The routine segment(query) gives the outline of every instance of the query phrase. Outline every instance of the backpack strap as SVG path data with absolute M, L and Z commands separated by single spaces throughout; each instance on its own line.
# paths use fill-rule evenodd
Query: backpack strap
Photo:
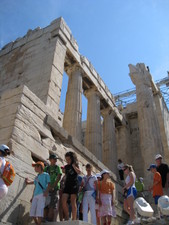
M 37 180 L 36 180 L 39 185 L 44 192 L 45 189 L 42 185 L 38 179 L 38 175 L 37 177 Z

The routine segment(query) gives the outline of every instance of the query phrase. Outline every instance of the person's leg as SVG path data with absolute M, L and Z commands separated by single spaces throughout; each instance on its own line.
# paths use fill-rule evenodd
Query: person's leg
M 112 217 L 111 216 L 107 216 L 107 222 L 108 220 L 107 224 L 110 225 L 111 225 L 111 219 Z
M 104 216 L 105 217 L 101 217 L 102 223 L 104 225 L 106 225 L 106 217 Z
M 72 213 L 72 220 L 76 220 L 77 212 L 77 207 L 76 203 L 77 195 L 75 194 L 71 194 L 71 199 Z
M 128 204 L 127 199 L 124 199 L 124 209 L 130 216 L 130 209 Z
M 99 214 L 99 210 L 96 210 L 96 215 L 97 225 L 101 225 L 101 223 L 100 218 L 98 214 Z
M 33 218 L 33 219 L 36 225 L 37 223 L 38 225 L 38 218 L 34 217 Z
M 133 206 L 134 202 L 134 198 L 135 197 L 131 196 L 127 198 L 127 203 L 130 209 L 130 219 L 133 221 L 135 218 L 135 214 Z
M 38 224 L 37 222 L 37 225 L 41 225 L 42 219 L 42 217 L 38 217 L 37 220 Z
M 91 216 L 91 220 L 92 224 L 96 225 L 96 217 L 95 204 L 95 200 L 92 196 L 88 196 L 89 208 L 90 208 Z
M 87 196 L 84 196 L 83 199 L 82 203 L 83 207 L 82 205 L 83 213 L 83 221 L 88 222 L 88 201 Z
M 0 200 L 6 196 L 8 192 L 8 188 L 0 187 Z
M 69 195 L 65 193 L 63 193 L 62 198 L 62 203 L 63 211 L 65 216 L 65 220 L 69 220 L 69 213 L 68 206 L 67 202 Z

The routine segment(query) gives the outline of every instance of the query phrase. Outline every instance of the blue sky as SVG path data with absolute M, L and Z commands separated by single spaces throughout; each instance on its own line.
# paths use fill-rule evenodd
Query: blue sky
M 0 0 L 0 49 L 7 43 L 19 37 L 24 36 L 28 29 L 33 29 L 39 26 L 43 28 L 56 18 L 62 16 L 70 28 L 79 45 L 79 50 L 81 54 L 85 56 L 90 60 L 97 71 L 105 82 L 112 93 L 116 93 L 134 87 L 128 75 L 129 74 L 128 63 L 135 64 L 139 62 L 143 62 L 150 67 L 151 73 L 155 81 L 167 76 L 167 70 L 169 70 L 169 0 Z M 65 78 L 63 85 L 65 86 L 67 79 Z

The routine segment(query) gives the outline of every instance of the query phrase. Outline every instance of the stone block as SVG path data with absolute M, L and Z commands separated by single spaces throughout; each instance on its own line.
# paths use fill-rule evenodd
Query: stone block
M 49 115 L 47 115 L 46 120 L 45 119 L 46 124 L 50 126 L 52 129 L 53 133 L 57 136 L 62 140 L 64 140 L 64 141 L 68 139 L 68 135 L 67 131 L 66 131 L 61 127 L 59 125 L 56 120 L 55 120 Z

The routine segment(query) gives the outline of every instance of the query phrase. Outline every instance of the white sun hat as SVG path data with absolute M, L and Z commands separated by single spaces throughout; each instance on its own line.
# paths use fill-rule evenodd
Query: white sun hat
M 109 171 L 105 169 L 101 171 L 100 176 L 101 176 L 106 173 L 109 174 L 110 174 L 110 171 Z

